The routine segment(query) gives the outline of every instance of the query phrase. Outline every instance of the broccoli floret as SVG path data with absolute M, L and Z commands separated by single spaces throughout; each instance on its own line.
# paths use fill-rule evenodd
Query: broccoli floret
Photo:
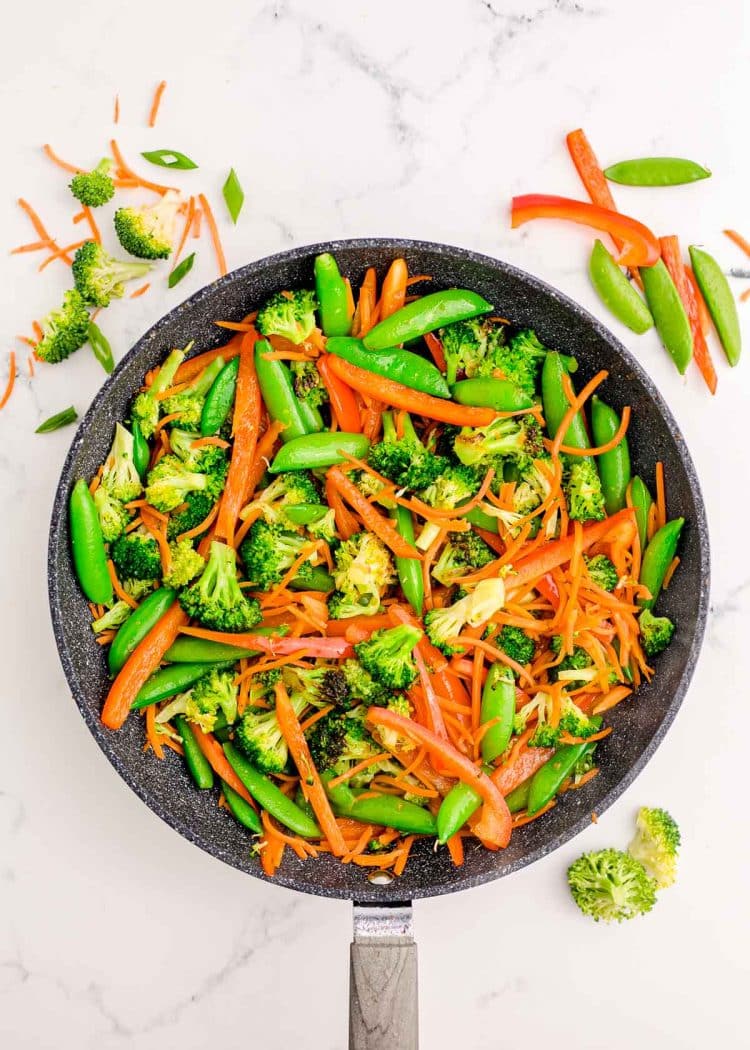
M 405 414 L 403 418 L 403 437 L 399 439 L 391 413 L 383 413 L 383 441 L 371 447 L 368 454 L 368 463 L 379 473 L 402 488 L 417 490 L 425 488 L 435 482 L 448 466 L 448 460 L 428 450 L 418 437 L 409 416 Z
M 419 493 L 420 498 L 429 505 L 443 509 L 453 509 L 471 498 L 480 486 L 480 480 L 474 469 L 461 463 L 450 465 L 426 488 Z M 433 522 L 427 522 L 416 539 L 416 546 L 421 550 L 427 550 L 435 540 L 439 532 L 439 526 Z
M 466 625 L 474 627 L 481 625 L 504 606 L 505 598 L 505 589 L 503 579 L 499 577 L 480 581 L 472 591 L 449 606 L 433 609 L 426 613 L 424 620 L 425 629 L 430 642 L 448 656 L 462 651 L 461 646 L 450 642 L 450 639 L 457 637 Z
M 459 578 L 475 571 L 490 563 L 496 556 L 490 547 L 472 530 L 462 532 L 452 533 L 432 571 L 432 576 L 445 586 L 450 586 Z
M 171 255 L 178 210 L 181 202 L 179 193 L 170 190 L 165 193 L 159 202 L 152 206 L 126 207 L 117 210 L 114 217 L 114 227 L 121 246 L 131 255 L 144 259 L 166 259 Z
M 357 487 L 362 494 L 369 498 L 379 496 L 384 487 L 382 482 L 365 470 L 355 469 L 347 472 L 348 477 Z M 393 502 L 385 497 L 383 499 L 383 505 L 391 506 Z
M 208 562 L 200 578 L 180 594 L 179 601 L 185 612 L 204 626 L 218 631 L 237 632 L 248 631 L 262 620 L 259 602 L 245 597 L 238 584 L 235 552 L 225 544 L 215 541 L 211 545 Z
M 170 544 L 171 564 L 169 572 L 164 574 L 163 584 L 176 589 L 185 586 L 201 572 L 205 565 L 205 560 L 194 548 L 191 540 L 187 538 Z
M 491 374 L 491 365 L 496 348 L 504 343 L 504 330 L 489 320 L 475 318 L 450 324 L 439 331 L 446 362 L 446 378 L 449 385 L 453 385 L 458 378 L 473 377 L 482 374 Z
M 628 848 L 630 855 L 642 864 L 648 873 L 655 881 L 658 888 L 666 888 L 676 880 L 678 852 L 681 842 L 679 827 L 673 817 L 662 808 L 640 807 L 636 822 L 636 834 Z
M 89 207 L 99 207 L 109 202 L 115 194 L 114 182 L 109 174 L 113 164 L 111 158 L 104 158 L 91 172 L 80 172 L 75 175 L 69 185 L 72 195 L 81 203 Z
M 186 532 L 190 531 L 198 526 L 205 520 L 215 503 L 215 499 L 205 491 L 193 491 L 187 493 L 184 500 L 185 508 L 171 514 L 169 520 L 167 528 L 167 537 L 171 541 Z
M 549 694 L 541 691 L 535 694 L 529 702 L 521 707 L 515 714 L 513 724 L 513 731 L 517 736 L 526 730 L 528 723 L 536 719 L 536 726 L 533 733 L 528 742 L 529 746 L 542 748 L 557 747 L 561 733 L 561 726 L 550 724 L 551 700 Z
M 381 725 L 373 729 L 373 736 L 387 751 L 394 752 L 400 752 L 413 749 L 399 732 Z M 411 707 L 408 699 L 404 693 L 390 695 L 383 706 L 405 718 L 411 718 L 412 714 Z M 424 798 L 414 798 L 413 801 L 424 802 Z
M 138 422 L 143 436 L 147 439 L 151 437 L 159 420 L 160 408 L 160 403 L 156 396 L 171 386 L 177 371 L 185 358 L 185 351 L 175 349 L 170 352 L 148 389 L 138 394 L 131 405 L 131 419 Z
M 265 489 L 242 510 L 241 515 L 243 519 L 254 514 L 259 509 L 265 521 L 292 530 L 297 527 L 286 516 L 285 507 L 301 504 L 318 504 L 320 499 L 318 490 L 311 474 L 307 471 L 291 471 L 277 475 Z
M 111 544 L 110 554 L 120 580 L 155 580 L 161 578 L 162 571 L 158 545 L 151 535 L 141 527 L 132 532 L 121 536 Z
M 206 491 L 209 495 L 209 487 L 207 475 L 189 471 L 176 456 L 169 454 L 162 457 L 153 469 L 148 472 L 145 494 L 147 502 L 163 513 L 170 512 L 184 502 L 187 494 L 194 491 Z M 218 493 L 210 492 L 215 498 Z
M 235 741 L 241 750 L 260 771 L 267 773 L 281 773 L 286 768 L 289 756 L 287 744 L 280 729 L 275 710 L 254 709 L 250 708 L 245 711 L 235 730 Z M 292 695 L 289 701 L 298 718 L 306 706 L 305 697 Z
M 273 295 L 258 312 L 256 323 L 258 330 L 265 336 L 274 335 L 281 336 L 295 344 L 303 343 L 311 334 L 315 326 L 315 312 L 317 304 L 314 292 L 309 290 L 301 289 L 293 292 L 280 292 Z
M 464 427 L 456 438 L 454 444 L 455 453 L 459 460 L 466 465 L 486 468 L 490 466 L 498 466 L 499 457 L 511 457 L 522 467 L 527 467 L 544 452 L 541 429 L 538 421 L 532 414 L 519 417 L 498 418 L 486 426 L 474 428 Z
M 183 714 L 189 721 L 195 723 L 205 732 L 210 732 L 214 729 L 219 713 L 223 714 L 228 723 L 234 723 L 237 717 L 237 700 L 238 688 L 235 682 L 234 672 L 212 669 L 197 681 L 190 690 L 178 696 L 163 708 L 156 717 L 156 721 L 163 724 L 179 714 Z
M 589 457 L 574 457 L 564 456 L 563 484 L 568 504 L 569 515 L 572 520 L 586 521 L 591 520 L 602 520 L 606 514 L 600 478 L 594 461 Z
M 94 502 L 96 506 L 104 540 L 109 543 L 116 541 L 123 533 L 130 520 L 130 515 L 120 500 L 114 496 L 101 484 L 94 493 Z
M 329 401 L 329 395 L 314 361 L 291 361 L 290 365 L 293 378 L 293 385 L 296 396 L 301 400 L 308 403 L 312 408 L 319 408 Z
M 648 609 L 644 609 L 639 616 L 640 639 L 644 652 L 649 658 L 657 655 L 667 648 L 671 641 L 675 630 L 675 624 L 667 617 L 657 617 Z
M 619 579 L 618 573 L 614 565 L 606 555 L 602 554 L 598 554 L 591 558 L 584 556 L 584 561 L 586 565 L 588 574 L 594 584 L 603 589 L 610 592 L 614 591 Z
M 491 372 L 484 371 L 483 374 L 496 374 L 510 381 L 530 397 L 534 397 L 537 392 L 541 369 L 547 350 L 530 329 L 526 329 L 513 336 L 507 346 L 501 344 L 496 346 L 491 360 L 488 364 L 491 368 Z
M 291 666 L 285 668 L 282 677 L 290 695 L 304 695 L 307 703 L 317 707 L 330 705 L 343 710 L 347 710 L 354 706 L 355 702 L 348 685 L 343 669 L 339 666 L 318 665 L 308 669 Z
M 179 425 L 181 429 L 197 431 L 200 425 L 202 411 L 206 396 L 217 376 L 224 366 L 224 359 L 220 356 L 207 365 L 197 377 L 184 389 L 162 401 L 161 408 L 164 415 L 180 414 Z
M 413 649 L 422 636 L 422 631 L 418 628 L 405 623 L 392 628 L 377 630 L 366 640 L 355 645 L 355 652 L 363 667 L 378 681 L 387 687 L 394 690 L 408 688 L 417 676 L 417 668 L 413 658 Z
M 112 446 L 104 465 L 101 481 L 101 485 L 113 496 L 124 503 L 137 499 L 143 488 L 140 477 L 134 463 L 134 442 L 132 434 L 121 424 L 117 422 Z
M 132 610 L 129 604 L 123 600 L 118 600 L 112 604 L 110 608 L 105 611 L 102 616 L 92 622 L 91 626 L 96 635 L 106 630 L 115 629 L 122 625 L 129 616 Z
M 339 666 L 344 677 L 347 689 L 353 701 L 367 705 L 386 706 L 391 696 L 390 691 L 380 682 L 375 680 L 371 674 L 355 659 L 347 659 Z
M 583 913 L 590 916 L 596 921 L 619 921 L 647 913 L 654 905 L 656 898 L 656 885 L 641 863 L 623 851 L 612 849 L 606 849 L 585 854 L 568 867 L 567 877 L 572 896 Z
M 246 576 L 256 589 L 266 591 L 279 582 L 296 559 L 307 542 L 304 536 L 294 533 L 284 531 L 280 526 L 269 524 L 262 519 L 258 519 L 253 524 L 241 545 L 239 553 L 244 566 Z M 298 575 L 303 581 L 312 564 L 309 560 L 300 567 Z
M 504 625 L 498 635 L 496 641 L 497 646 L 501 649 L 512 659 L 522 665 L 526 665 L 533 660 L 535 652 L 535 641 L 524 630 L 516 626 Z
M 378 611 L 382 595 L 386 588 L 394 582 L 396 577 L 392 556 L 383 543 L 371 533 L 364 532 L 354 535 L 340 545 L 335 552 L 336 571 L 333 576 L 337 590 L 329 599 L 328 608 L 330 617 L 341 619 L 356 615 L 372 615 Z
M 548 669 L 548 674 L 550 681 L 555 682 L 559 680 L 566 682 L 571 689 L 578 689 L 587 682 L 595 679 L 598 673 L 588 652 L 582 646 L 575 646 L 572 652 L 563 657 L 560 663 Z M 551 638 L 550 647 L 554 655 L 558 656 L 561 650 L 562 640 L 561 636 L 556 635 Z
M 228 471 L 228 459 L 224 450 L 214 445 L 207 445 L 193 448 L 193 444 L 199 436 L 194 433 L 180 429 L 172 429 L 170 433 L 170 444 L 171 448 L 188 470 L 206 474 L 209 479 L 208 491 L 218 497 L 223 488 Z
M 308 532 L 313 538 L 320 539 L 330 545 L 338 543 L 338 539 L 336 530 L 335 511 L 331 508 L 317 521 L 306 526 Z
M 64 360 L 86 343 L 88 338 L 90 318 L 86 304 L 78 291 L 73 289 L 65 293 L 60 307 L 50 312 L 41 322 L 42 337 L 35 347 L 36 356 L 47 363 L 58 363 Z
M 561 730 L 581 739 L 585 739 L 597 732 L 602 721 L 597 718 L 591 718 L 582 712 L 570 697 L 564 696 L 562 702 L 559 726 Z
M 147 263 L 124 262 L 116 259 L 95 241 L 86 241 L 75 253 L 72 270 L 76 288 L 86 302 L 99 307 L 107 307 L 112 298 L 120 298 L 124 295 L 126 282 L 143 277 L 150 271 L 151 265 Z
M 322 772 L 328 772 L 338 775 L 347 772 L 352 766 L 367 758 L 374 757 L 381 750 L 366 728 L 358 709 L 351 713 L 331 712 L 315 723 L 310 732 L 308 739 L 311 755 L 316 766 Z M 349 787 L 364 787 L 382 767 L 385 763 L 371 766 L 359 776 L 349 780 Z

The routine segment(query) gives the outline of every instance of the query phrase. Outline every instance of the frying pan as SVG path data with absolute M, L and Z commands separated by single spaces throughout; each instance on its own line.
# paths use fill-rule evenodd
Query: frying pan
M 169 349 L 195 341 L 196 353 L 221 344 L 227 337 L 214 320 L 238 320 L 279 288 L 311 286 L 314 255 L 331 250 L 356 288 L 368 266 L 374 265 L 381 277 L 394 256 L 405 256 L 410 272 L 431 274 L 433 289 L 462 285 L 478 292 L 518 325 L 533 327 L 545 344 L 579 358 L 579 386 L 602 367 L 610 372 L 602 396 L 618 410 L 630 403 L 635 421 L 628 436 L 634 472 L 652 479 L 655 461 L 662 460 L 669 482 L 669 514 L 685 516 L 680 568 L 659 606 L 679 625 L 672 645 L 660 658 L 655 681 L 640 688 L 637 702 L 616 707 L 609 720 L 616 731 L 599 745 L 601 773 L 581 790 L 565 794 L 547 815 L 515 832 L 508 848 L 494 854 L 469 840 L 463 867 L 454 868 L 445 850 L 433 851 L 431 842 L 418 842 L 404 874 L 395 880 L 383 875 L 368 878 L 365 868 L 341 864 L 328 855 L 304 863 L 288 852 L 274 882 L 294 890 L 354 901 L 354 939 L 351 950 L 350 1046 L 356 1050 L 414 1050 L 417 1045 L 416 947 L 411 936 L 411 900 L 462 890 L 502 877 L 543 857 L 589 825 L 591 810 L 604 811 L 639 774 L 665 735 L 687 690 L 702 642 L 708 606 L 709 548 L 705 511 L 695 470 L 675 420 L 646 374 L 614 336 L 587 312 L 548 285 L 505 263 L 455 247 L 411 240 L 364 239 L 338 241 L 295 249 L 247 265 L 192 296 L 155 325 L 126 356 L 95 399 L 78 430 L 63 469 L 53 508 L 48 558 L 49 597 L 56 643 L 73 696 L 91 733 L 116 770 L 149 807 L 179 833 L 209 853 L 259 879 L 266 877 L 250 854 L 247 832 L 217 806 L 211 793 L 196 791 L 181 760 L 171 752 L 159 763 L 142 752 L 142 721 L 133 717 L 115 734 L 102 727 L 98 714 L 109 683 L 105 661 L 89 627 L 90 615 L 72 570 L 66 510 L 71 487 L 79 477 L 91 477 L 108 452 L 115 422 L 123 419 L 146 371 L 160 363 Z

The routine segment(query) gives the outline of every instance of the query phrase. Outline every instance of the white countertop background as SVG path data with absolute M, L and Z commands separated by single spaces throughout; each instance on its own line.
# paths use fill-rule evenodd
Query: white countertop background
M 615 189 L 619 204 L 662 232 L 707 245 L 726 266 L 749 263 L 720 233 L 728 225 L 750 234 L 748 199 L 748 8 L 741 0 L 707 6 L 690 0 L 550 0 L 388 4 L 322 1 L 103 4 L 41 0 L 7 12 L 0 47 L 0 107 L 3 117 L 0 217 L 5 246 L 34 239 L 14 198 L 27 195 L 62 241 L 76 239 L 65 181 L 38 152 L 44 140 L 80 164 L 96 164 L 111 134 L 112 97 L 120 91 L 123 119 L 116 133 L 128 158 L 147 148 L 176 147 L 197 159 L 202 169 L 179 183 L 207 190 L 221 220 L 230 268 L 281 249 L 333 237 L 395 235 L 445 241 L 499 256 L 549 281 L 604 318 L 585 273 L 591 235 L 582 229 L 540 223 L 511 232 L 507 204 L 512 193 L 535 191 L 584 196 L 563 144 L 566 131 L 584 125 L 603 162 L 659 153 L 691 156 L 713 168 L 712 180 L 668 191 Z M 254 881 L 199 852 L 157 819 L 115 775 L 78 716 L 57 659 L 47 609 L 45 563 L 49 510 L 72 430 L 34 437 L 35 425 L 73 400 L 82 413 L 104 379 L 85 349 L 60 369 L 40 369 L 31 383 L 25 375 L 0 420 L 2 703 L 0 778 L 0 1045 L 7 1050 L 144 1050 L 253 1047 L 340 1050 L 345 1046 L 350 904 L 302 896 Z M 594 1048 L 745 1046 L 747 986 L 747 633 L 750 598 L 747 513 L 749 360 L 732 372 L 719 360 L 719 394 L 712 402 L 694 368 L 683 382 L 653 334 L 637 338 L 604 317 L 644 363 L 672 407 L 698 466 L 709 511 L 713 549 L 713 614 L 695 679 L 673 729 L 644 773 L 598 824 L 540 863 L 497 884 L 415 905 L 420 956 L 422 1045 L 429 1050 L 488 1050 L 504 1046 Z M 684 841 L 679 881 L 646 919 L 617 927 L 597 926 L 578 915 L 565 887 L 565 866 L 585 849 L 625 843 L 640 804 L 664 805 L 680 820 Z M 60 263 L 36 277 L 37 256 L 0 257 L 3 346 L 49 308 L 70 277 Z M 193 273 L 172 293 L 161 284 L 139 300 L 116 303 L 101 320 L 120 357 L 157 318 L 216 274 L 206 240 Z M 238 227 L 224 222 L 220 188 L 230 164 L 238 170 L 248 198 Z M 169 82 L 156 130 L 144 128 L 152 89 L 162 76 Z

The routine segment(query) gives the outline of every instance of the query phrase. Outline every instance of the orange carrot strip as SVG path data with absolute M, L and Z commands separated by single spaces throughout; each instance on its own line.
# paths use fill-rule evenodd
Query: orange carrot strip
M 391 520 L 382 516 L 337 465 L 328 469 L 327 477 L 342 496 L 358 514 L 366 528 L 377 536 L 397 557 L 421 559 L 421 552 L 401 537 Z
M 74 251 L 83 245 L 87 241 L 81 240 L 63 247 L 55 246 L 55 250 L 39 265 L 38 270 L 40 272 L 57 259 L 61 259 L 70 265 L 72 261 L 69 256 L 69 251 Z
M 154 94 L 153 99 L 149 113 L 148 122 L 148 126 L 153 128 L 155 126 L 163 94 L 166 87 L 166 81 L 162 80 L 157 86 Z
M 669 566 L 665 574 L 662 587 L 665 591 L 667 589 L 674 574 L 680 563 L 680 559 L 679 556 L 675 556 Z
M 123 601 L 133 609 L 138 607 L 137 601 L 123 589 L 117 576 L 116 570 L 113 561 L 109 558 L 107 565 L 110 577 L 116 596 Z
M 341 430 L 352 433 L 360 432 L 360 418 L 356 399 L 353 390 L 330 370 L 328 355 L 322 355 L 317 360 L 316 367 L 328 392 L 332 408 Z
M 329 781 L 329 787 L 333 787 L 348 780 L 373 765 L 390 758 L 390 753 L 386 751 L 371 757 L 365 759 L 351 767 L 345 772 L 335 777 Z
M 662 258 L 675 285 L 689 319 L 693 340 L 693 357 L 711 393 L 715 394 L 717 386 L 717 376 L 701 325 L 697 302 L 683 262 L 678 238 L 674 236 L 660 237 Z
M 572 421 L 590 396 L 608 376 L 608 371 L 602 370 L 596 374 L 572 400 L 558 428 L 551 447 L 552 458 L 559 456 L 565 435 Z
M 735 230 L 729 229 L 724 229 L 724 234 L 743 251 L 746 255 L 750 256 L 750 242 Z
M 123 177 L 126 180 L 131 180 L 136 185 L 153 191 L 162 195 L 168 191 L 171 187 L 156 183 L 138 176 L 129 166 L 126 162 L 116 140 L 112 139 L 110 143 L 112 154 L 118 169 L 118 175 Z
M 403 258 L 398 258 L 393 260 L 387 272 L 383 281 L 381 296 L 381 319 L 385 319 L 404 305 L 408 276 L 407 264 Z
M 178 368 L 174 378 L 174 383 L 181 383 L 192 379 L 199 375 L 207 365 L 220 356 L 227 362 L 240 354 L 241 348 L 241 338 L 234 338 L 223 346 L 212 349 L 187 360 Z
M 43 249 L 50 249 L 54 246 L 51 241 L 45 239 L 21 245 L 11 250 L 10 254 L 19 254 L 31 252 Z
M 256 332 L 249 332 L 243 338 L 236 387 L 233 423 L 234 445 L 228 473 L 217 519 L 216 535 L 232 545 L 238 516 L 248 491 L 248 485 L 257 447 L 261 408 L 261 396 L 254 365 L 254 348 L 257 337 Z
M 0 400 L 0 410 L 4 407 L 12 395 L 16 378 L 16 358 L 15 351 L 10 350 L 8 359 L 9 361 L 9 373 L 6 387 Z
M 604 454 L 617 446 L 621 441 L 627 431 L 631 415 L 631 411 L 630 406 L 625 406 L 623 410 L 620 424 L 616 433 L 610 440 L 603 445 L 584 449 L 579 449 L 572 446 L 561 444 L 559 448 L 559 452 L 572 456 L 589 456 L 593 457 Z
M 214 324 L 219 327 L 229 330 L 239 332 L 245 332 L 250 331 L 253 327 L 252 322 L 241 322 L 219 321 L 215 321 Z
M 113 123 L 118 124 L 120 117 L 120 107 L 119 94 L 116 94 L 114 98 L 113 117 Z
M 111 729 L 119 729 L 124 723 L 129 713 L 131 704 L 139 690 L 151 674 L 156 670 L 168 648 L 173 644 L 181 628 L 190 621 L 176 600 L 134 650 L 118 674 L 109 691 L 100 717 L 104 725 Z
M 425 342 L 436 366 L 443 372 L 446 370 L 446 360 L 441 340 L 433 333 L 427 333 L 424 337 Z
M 150 746 L 156 757 L 160 760 L 164 758 L 163 743 L 157 731 L 156 716 L 156 709 L 155 705 L 151 705 L 146 710 L 146 725 L 147 745 L 146 749 Z
M 460 834 L 456 833 L 448 839 L 446 844 L 448 849 L 449 854 L 453 863 L 457 867 L 462 866 L 464 862 L 464 853 L 462 841 Z
M 29 354 L 27 358 L 27 366 L 29 377 L 34 378 L 35 372 L 33 354 Z
M 273 421 L 259 439 L 256 450 L 255 457 L 248 479 L 248 488 L 244 498 L 249 498 L 255 490 L 272 458 L 275 445 L 284 425 L 277 421 Z
M 685 268 L 688 279 L 690 283 L 697 307 L 699 320 L 701 329 L 705 339 L 712 330 L 712 320 L 707 305 L 698 285 L 692 268 L 686 264 Z
M 225 782 L 257 811 L 257 805 L 237 775 L 224 754 L 222 747 L 212 734 L 206 733 L 195 723 L 191 723 L 191 728 L 198 744 L 205 757 L 218 777 Z
M 300 775 L 303 788 L 325 837 L 328 841 L 335 856 L 343 856 L 347 851 L 343 835 L 337 824 L 320 777 L 311 756 L 307 742 L 286 690 L 282 682 L 278 682 L 275 687 L 276 703 L 276 714 L 279 726 Z
M 131 299 L 135 299 L 140 297 L 146 293 L 150 289 L 151 285 L 149 281 L 131 293 L 130 296 Z
M 210 206 L 204 194 L 197 195 L 203 212 L 205 214 L 215 252 L 220 275 L 223 276 L 227 273 L 227 265 L 216 222 Z
M 193 225 L 192 237 L 195 239 L 199 239 L 201 235 L 202 215 L 202 211 L 196 207 Z
M 606 693 L 602 699 L 595 703 L 592 709 L 592 714 L 599 714 L 611 709 L 632 694 L 632 690 L 625 686 L 617 686 Z
M 750 296 L 750 288 L 746 288 L 740 295 L 739 298 L 740 302 L 746 302 Z
M 664 473 L 663 462 L 657 461 L 655 468 L 656 498 L 657 518 L 656 527 L 658 529 L 664 526 L 667 520 L 666 511 L 665 492 Z
M 582 129 L 578 129 L 569 133 L 566 138 L 569 153 L 584 186 L 590 197 L 592 202 L 600 207 L 615 211 L 617 208 L 608 183 L 586 136 Z
M 65 161 L 57 155 L 49 144 L 44 144 L 42 148 L 44 152 L 51 161 L 59 167 L 72 174 L 78 174 L 86 170 Z

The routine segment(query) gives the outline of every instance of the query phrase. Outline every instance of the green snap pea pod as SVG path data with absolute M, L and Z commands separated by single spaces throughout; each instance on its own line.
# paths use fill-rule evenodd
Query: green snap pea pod
M 213 382 L 205 399 L 201 416 L 200 431 L 203 436 L 211 436 L 217 434 L 226 420 L 233 405 L 240 360 L 238 356 L 226 363 Z
M 326 345 L 329 352 L 362 369 L 398 382 L 413 389 L 441 398 L 450 398 L 450 390 L 444 377 L 437 367 L 430 361 L 408 350 L 395 347 L 387 347 L 376 351 L 368 349 L 361 340 L 351 337 L 329 339 Z
M 114 370 L 114 358 L 111 346 L 101 329 L 93 322 L 89 323 L 88 340 L 95 358 L 102 366 L 108 375 Z
M 330 253 L 324 253 L 316 257 L 314 264 L 314 274 L 322 331 L 325 336 L 347 336 L 351 329 L 351 320 L 347 290 L 335 259 Z
M 484 377 L 461 380 L 451 387 L 451 393 L 454 400 L 461 404 L 479 407 L 486 407 L 501 411 L 516 411 L 532 407 L 533 400 L 519 388 L 509 381 L 491 377 Z
M 469 819 L 479 808 L 482 803 L 481 796 L 472 788 L 464 782 L 459 781 L 448 793 L 442 801 L 436 818 L 437 836 L 439 842 L 444 845 Z
M 533 777 L 529 777 L 518 785 L 506 796 L 505 800 L 509 810 L 513 814 L 518 812 L 527 808 L 531 783 Z
M 231 766 L 248 791 L 263 809 L 282 824 L 300 836 L 313 838 L 320 837 L 321 832 L 316 822 L 311 819 L 267 777 L 258 771 L 230 742 L 224 745 L 224 751 Z
M 631 476 L 631 465 L 627 438 L 623 436 L 621 440 L 613 449 L 598 456 L 598 466 L 607 514 L 612 515 L 625 507 L 627 489 Z M 606 444 L 615 436 L 619 428 L 621 420 L 615 411 L 594 394 L 591 403 L 591 423 L 594 446 L 600 446 Z
M 692 357 L 693 345 L 691 328 L 685 309 L 676 287 L 663 261 L 659 259 L 655 265 L 648 267 L 641 267 L 639 271 L 642 279 L 647 302 L 663 345 L 672 358 L 680 373 L 684 374 Z
M 169 665 L 159 669 L 150 676 L 138 692 L 131 706 L 131 710 L 140 710 L 170 696 L 174 696 L 187 690 L 212 669 L 220 670 L 232 667 L 235 661 L 223 661 L 219 663 L 185 663 Z
M 569 407 L 563 385 L 563 376 L 567 373 L 561 355 L 555 352 L 548 352 L 543 363 L 541 384 L 544 414 L 550 438 L 554 438 Z M 589 439 L 583 414 L 580 410 L 573 418 L 563 439 L 563 443 L 574 448 L 583 449 L 590 447 Z
M 642 334 L 653 326 L 654 321 L 648 308 L 621 268 L 616 263 L 601 241 L 597 239 L 593 248 L 589 263 L 589 275 L 594 288 L 604 304 L 616 318 L 637 334 Z
M 649 600 L 639 599 L 639 604 L 645 608 L 652 608 L 656 601 L 661 590 L 666 572 L 675 556 L 678 543 L 685 519 L 681 517 L 669 521 L 655 533 L 645 550 L 642 562 L 640 576 L 640 583 L 648 589 L 651 595 Z
M 307 525 L 315 523 L 321 520 L 329 510 L 328 506 L 321 504 L 296 504 L 284 508 L 284 513 L 287 518 L 295 524 L 302 525 Z
M 172 588 L 159 588 L 146 597 L 124 622 L 117 632 L 108 652 L 108 663 L 111 674 L 117 674 L 136 647 L 166 612 L 175 600 L 176 594 Z
M 258 656 L 258 652 L 223 643 L 219 643 L 208 639 L 196 638 L 185 635 L 180 635 L 165 654 L 164 661 L 171 663 L 216 663 L 226 661 L 235 661 L 245 657 Z M 287 631 L 278 627 L 266 627 L 260 626 L 253 629 L 256 634 L 267 635 L 282 634 Z
M 480 725 L 495 722 L 485 733 L 480 744 L 482 758 L 485 763 L 491 763 L 505 751 L 512 735 L 516 703 L 515 679 L 512 670 L 501 663 L 495 663 L 489 668 L 482 693 L 480 713 Z
M 232 737 L 232 729 L 228 724 L 223 726 L 214 726 L 214 737 L 222 743 L 230 742 Z
M 395 561 L 399 580 L 403 593 L 418 616 L 422 615 L 424 600 L 424 586 L 421 561 L 416 559 L 397 557 Z M 397 506 L 389 513 L 395 522 L 397 530 L 404 540 L 414 547 L 415 541 L 415 533 L 412 515 L 408 508 Z
M 404 306 L 373 327 L 363 340 L 369 350 L 379 350 L 398 345 L 424 335 L 450 323 L 488 313 L 494 308 L 490 303 L 473 291 L 456 288 L 429 294 Z
M 406 833 L 435 836 L 436 831 L 436 822 L 430 811 L 423 807 L 395 796 L 372 797 L 359 799 L 346 784 L 341 783 L 333 788 L 325 786 L 335 813 L 361 822 L 374 824 L 392 828 Z
M 485 530 L 496 534 L 499 532 L 498 519 L 488 514 L 479 507 L 475 507 L 464 516 L 467 521 Z
M 288 368 L 282 361 L 266 359 L 263 355 L 272 351 L 271 345 L 266 340 L 260 340 L 256 343 L 254 353 L 257 377 L 265 405 L 272 419 L 282 424 L 284 428 L 281 434 L 282 441 L 288 441 L 308 433 L 308 429 L 301 412 L 300 403 L 294 391 L 291 376 Z
M 707 178 L 711 175 L 710 170 L 695 162 L 685 158 L 667 157 L 654 157 L 632 159 L 616 163 L 603 171 L 608 180 L 625 185 L 654 187 L 679 185 Z
M 298 398 L 299 407 L 302 418 L 308 433 L 318 432 L 324 430 L 324 425 L 322 417 L 318 409 L 302 399 Z
M 289 586 L 292 590 L 307 591 L 311 590 L 328 592 L 334 590 L 335 584 L 333 577 L 321 566 L 313 566 L 304 578 L 296 577 L 290 581 Z
M 259 816 L 250 804 L 232 789 L 229 785 L 222 781 L 222 791 L 232 814 L 241 825 L 256 834 L 262 834 L 262 825 Z
M 632 505 L 635 511 L 640 540 L 641 552 L 645 551 L 647 539 L 647 528 L 649 511 L 653 501 L 648 488 L 645 483 L 638 475 L 632 479 L 630 493 Z
M 299 436 L 287 442 L 278 452 L 268 469 L 271 474 L 294 470 L 309 470 L 331 466 L 344 461 L 341 450 L 356 458 L 364 458 L 369 448 L 369 440 L 362 434 L 339 432 L 326 432 Z
M 81 478 L 74 486 L 71 493 L 69 505 L 69 523 L 73 562 L 78 580 L 87 599 L 98 604 L 109 604 L 113 599 L 113 587 L 107 564 L 107 557 L 98 513 L 93 498 L 85 481 Z
M 181 737 L 186 765 L 197 787 L 203 790 L 210 790 L 214 784 L 214 775 L 211 767 L 197 743 L 191 728 L 186 718 L 182 714 L 175 717 L 176 726 Z
M 584 742 L 578 744 L 564 745 L 558 748 L 555 753 L 534 775 L 530 780 L 527 808 L 528 815 L 532 816 L 545 806 L 557 793 L 565 780 L 572 772 L 578 761 L 595 745 Z M 602 719 L 597 719 L 599 725 Z
M 143 435 L 138 421 L 133 421 L 132 425 L 133 447 L 133 462 L 141 480 L 145 479 L 148 470 L 150 459 L 150 451 L 148 443 L 146 439 Z
M 741 354 L 741 334 L 736 304 L 731 289 L 725 276 L 715 259 L 704 251 L 691 245 L 689 249 L 693 272 L 710 313 L 729 364 L 734 367 L 739 361 Z

